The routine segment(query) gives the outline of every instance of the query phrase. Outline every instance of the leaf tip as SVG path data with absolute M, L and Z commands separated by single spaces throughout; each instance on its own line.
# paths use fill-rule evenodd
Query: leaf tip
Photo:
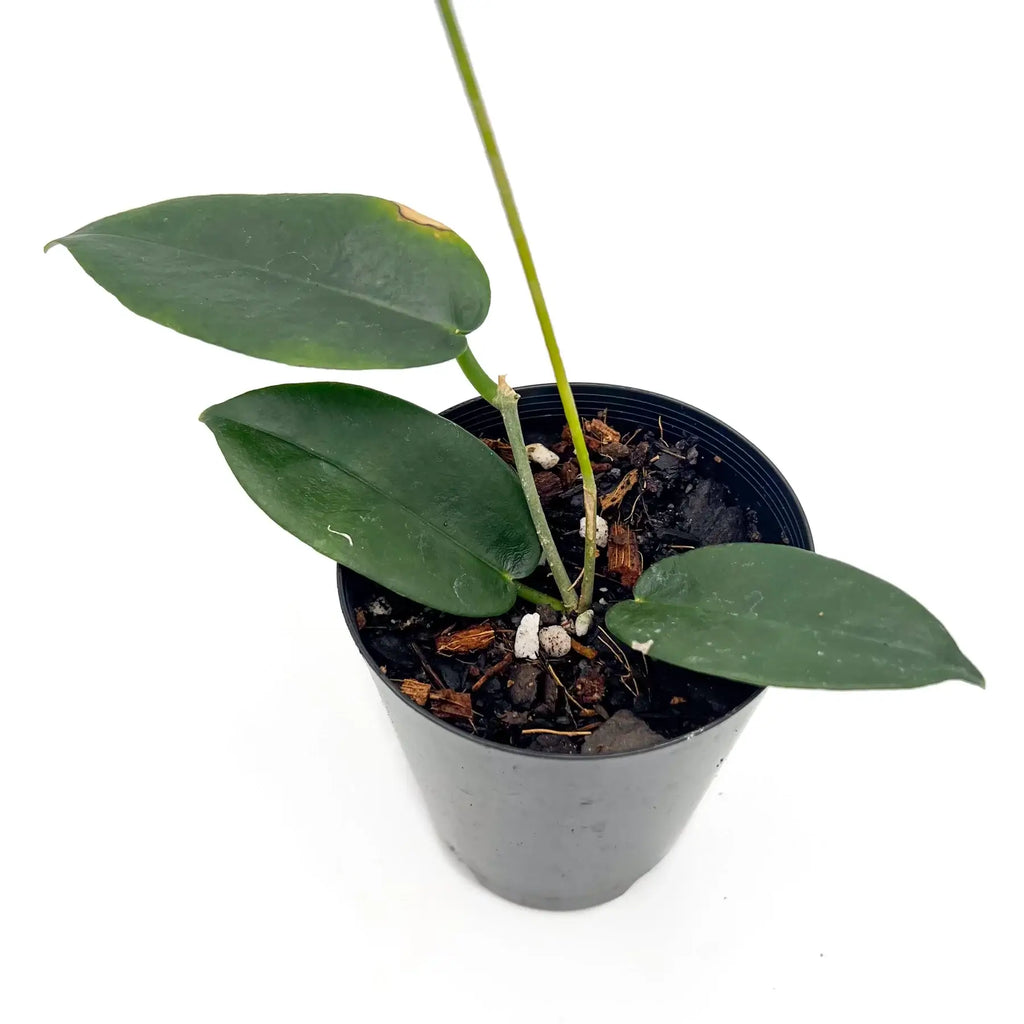
M 967 662 L 963 677 L 965 681 L 982 689 L 986 689 L 986 682 L 980 671 L 971 663 Z
M 56 238 L 46 243 L 43 248 L 43 254 L 47 253 L 51 248 L 55 246 L 63 243 L 64 239 L 62 238 Z

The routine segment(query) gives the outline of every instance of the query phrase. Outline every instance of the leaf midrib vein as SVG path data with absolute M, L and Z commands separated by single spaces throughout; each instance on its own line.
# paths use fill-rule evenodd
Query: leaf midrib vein
M 238 260 L 163 242 L 131 235 L 106 232 L 77 232 L 59 240 L 67 246 L 69 240 L 88 238 L 105 238 L 117 240 L 123 239 L 224 264 L 275 277 L 281 280 L 321 288 L 370 305 L 375 305 L 422 324 L 428 324 L 442 329 L 456 337 L 461 334 L 455 325 L 426 319 L 396 305 L 369 296 L 318 280 L 305 278 Z
M 678 604 L 654 601 L 645 597 L 643 604 L 653 608 L 678 609 L 682 611 L 695 612 L 702 616 L 724 620 L 739 619 L 765 625 L 775 629 L 791 632 L 796 631 L 806 634 L 813 634 L 820 631 L 867 642 L 887 648 L 893 648 L 926 657 L 931 657 L 930 651 L 895 640 L 887 641 L 850 630 L 838 630 L 833 627 L 826 627 L 821 631 L 809 626 L 797 625 L 770 617 L 760 616 L 750 616 L 740 612 L 709 611 L 693 605 Z

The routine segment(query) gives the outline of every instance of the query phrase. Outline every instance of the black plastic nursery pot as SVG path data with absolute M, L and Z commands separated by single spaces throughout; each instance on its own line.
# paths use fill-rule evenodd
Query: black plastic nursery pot
M 404 697 L 380 672 L 356 625 L 355 605 L 366 580 L 338 566 L 339 596 L 347 625 L 370 670 L 441 839 L 487 888 L 506 899 L 531 907 L 555 910 L 581 909 L 614 899 L 662 859 L 677 839 L 761 699 L 760 688 L 730 683 L 731 707 L 709 725 L 642 751 L 591 756 L 551 754 L 504 746 L 459 730 Z M 725 424 L 685 403 L 649 392 L 613 385 L 573 384 L 580 415 L 590 418 L 607 409 L 608 420 L 625 428 L 662 429 L 666 437 L 696 437 L 703 472 L 727 486 L 738 503 L 755 511 L 762 540 L 813 549 L 809 527 L 796 496 L 780 473 L 757 448 Z M 565 418 L 554 384 L 520 388 L 520 415 L 526 435 L 560 430 Z M 499 413 L 478 397 L 441 414 L 480 438 L 504 436 Z

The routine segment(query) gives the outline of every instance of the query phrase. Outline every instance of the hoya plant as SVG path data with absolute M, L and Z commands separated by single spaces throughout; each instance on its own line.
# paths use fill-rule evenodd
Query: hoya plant
M 557 608 L 571 620 L 587 614 L 593 600 L 598 525 L 597 488 L 586 440 L 512 193 L 451 3 L 438 0 L 438 8 L 496 181 L 547 347 L 584 487 L 583 569 L 575 581 L 567 571 L 545 518 L 517 411 L 517 394 L 502 377 L 493 380 L 476 359 L 468 340 L 487 315 L 491 293 L 487 274 L 467 242 L 444 224 L 396 202 L 356 194 L 220 195 L 173 199 L 103 218 L 48 244 L 63 244 L 91 277 L 135 313 L 192 337 L 242 353 L 295 366 L 348 370 L 412 367 L 454 361 L 479 394 L 500 411 L 516 472 L 478 439 L 430 411 L 375 390 L 337 382 L 280 385 L 242 394 L 201 414 L 242 488 L 274 521 L 324 555 L 425 606 L 473 618 L 502 614 L 520 599 Z M 610 608 L 605 623 L 618 638 L 656 660 L 751 684 L 845 689 L 912 687 L 957 678 L 984 686 L 981 675 L 934 616 L 898 588 L 841 562 L 785 545 L 734 542 L 675 555 L 649 566 L 634 584 L 633 597 Z M 543 559 L 551 581 L 547 590 L 528 584 Z

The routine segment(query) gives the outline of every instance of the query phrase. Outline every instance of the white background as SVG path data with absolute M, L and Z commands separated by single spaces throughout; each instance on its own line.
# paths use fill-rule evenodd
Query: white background
M 455 366 L 346 375 L 291 369 L 221 351 L 131 316 L 47 240 L 109 213 L 173 196 L 219 192 L 352 191 L 392 197 L 451 225 L 473 245 L 493 279 L 493 310 L 474 343 L 483 364 L 519 384 L 551 379 L 515 258 L 433 6 L 426 0 L 273 4 L 92 2 L 19 5 L 5 25 L 3 506 L 4 677 L 0 734 L 0 1017 L 9 1022 L 577 1021 L 1000 1022 L 1020 1021 L 1021 476 L 1018 353 L 1022 332 L 1021 6 L 1015 2 L 581 2 L 464 0 L 459 7 L 522 207 L 571 375 L 665 391 L 722 417 L 767 451 L 801 495 L 821 551 L 885 576 L 926 602 L 988 676 L 987 692 L 955 682 L 905 694 L 770 693 L 675 851 L 616 903 L 560 916 L 521 909 L 481 890 L 440 848 L 337 610 L 332 566 L 272 525 L 239 490 L 197 415 L 208 404 L 271 382 L 334 377 L 382 388 L 438 410 L 471 394 Z

